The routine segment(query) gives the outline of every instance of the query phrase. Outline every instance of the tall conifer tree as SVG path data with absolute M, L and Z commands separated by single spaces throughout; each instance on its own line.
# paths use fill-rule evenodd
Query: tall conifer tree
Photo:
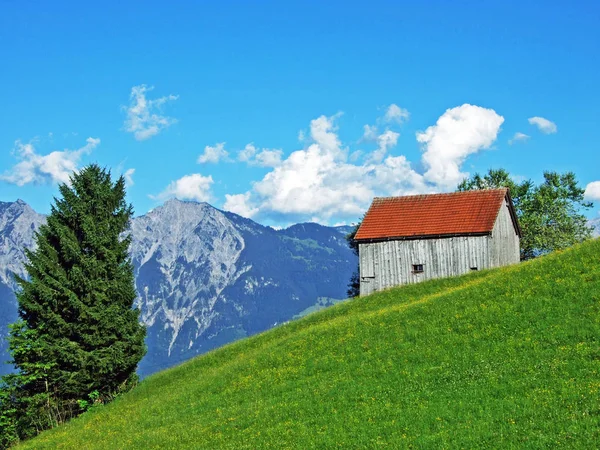
M 92 393 L 95 398 L 106 399 L 127 388 L 137 379 L 135 371 L 138 363 L 145 353 L 145 329 L 139 322 L 139 310 L 132 307 L 136 295 L 132 265 L 127 252 L 132 238 L 126 234 L 133 211 L 125 200 L 125 182 L 123 176 L 113 183 L 109 172 L 96 165 L 90 165 L 71 177 L 71 185 L 60 184 L 61 199 L 56 199 L 46 222 L 36 235 L 37 250 L 26 252 L 28 260 L 26 267 L 30 279 L 16 278 L 21 289 L 17 294 L 20 319 L 12 327 L 9 341 L 13 361 L 19 372 L 17 380 L 20 403 L 16 407 L 21 422 L 19 435 L 27 435 L 27 427 L 44 428 L 65 420 L 81 411 L 82 399 L 87 401 Z M 42 414 L 50 420 L 46 423 L 35 414 Z

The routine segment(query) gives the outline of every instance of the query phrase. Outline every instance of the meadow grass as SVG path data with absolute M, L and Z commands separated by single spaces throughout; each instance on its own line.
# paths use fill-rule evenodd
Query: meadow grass
M 23 449 L 192 448 L 220 449 L 295 448 L 537 448 L 545 447 L 596 448 L 600 440 L 600 239 L 523 264 L 399 288 L 342 303 L 253 337 L 232 344 L 145 379 L 137 388 L 106 406 L 96 408 L 64 426 L 48 431 L 18 447 Z

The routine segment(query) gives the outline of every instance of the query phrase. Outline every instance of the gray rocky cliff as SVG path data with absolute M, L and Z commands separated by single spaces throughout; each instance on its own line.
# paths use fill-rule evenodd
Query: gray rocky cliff
M 45 220 L 44 216 L 35 212 L 31 207 L 21 200 L 14 202 L 0 202 L 0 375 L 6 373 L 10 367 L 3 363 L 8 359 L 6 338 L 8 334 L 8 325 L 14 322 L 17 317 L 17 305 L 14 291 L 17 286 L 13 274 L 23 277 L 27 276 L 23 264 L 25 257 L 24 249 L 34 247 L 35 232 Z

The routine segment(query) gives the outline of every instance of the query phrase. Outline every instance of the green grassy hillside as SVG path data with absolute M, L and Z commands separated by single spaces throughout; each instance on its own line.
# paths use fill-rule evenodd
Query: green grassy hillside
M 145 448 L 253 449 L 258 448 L 454 448 L 543 447 L 596 448 L 600 440 L 600 239 L 572 249 L 517 266 L 396 289 L 341 304 L 226 347 L 146 379 L 138 388 L 107 406 L 97 408 L 70 423 L 23 444 L 20 448 Z

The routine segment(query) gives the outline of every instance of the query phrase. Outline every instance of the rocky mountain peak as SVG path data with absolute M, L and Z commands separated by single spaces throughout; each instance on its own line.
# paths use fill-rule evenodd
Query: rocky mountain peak
M 244 240 L 239 232 L 222 212 L 206 203 L 186 202 L 171 200 L 163 205 L 132 221 L 132 233 L 134 237 L 130 251 L 134 263 L 143 321 L 150 327 L 158 320 L 172 330 L 169 346 L 169 355 L 184 323 L 191 322 L 197 324 L 195 332 L 198 337 L 211 323 L 215 302 L 225 287 L 234 282 L 241 273 L 236 264 L 244 246 Z
M 14 202 L 0 202 L 0 281 L 9 286 L 14 287 L 13 273 L 23 276 L 25 274 L 22 262 L 25 260 L 24 248 L 33 248 L 35 243 L 35 232 L 41 224 L 45 222 L 45 216 L 36 212 L 27 204 L 23 200 L 19 199 Z

